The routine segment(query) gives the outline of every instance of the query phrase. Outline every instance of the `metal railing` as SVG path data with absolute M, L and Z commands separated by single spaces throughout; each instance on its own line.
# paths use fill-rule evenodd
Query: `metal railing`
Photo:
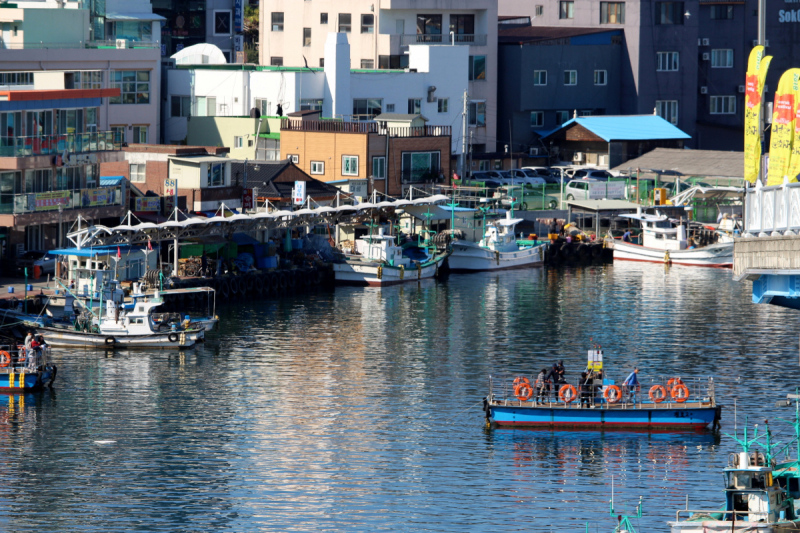
M 328 120 L 322 121 L 308 121 L 285 119 L 281 119 L 281 131 L 288 131 L 326 132 L 349 133 L 378 133 L 378 124 L 374 122 L 354 122 L 332 121 Z
M 465 45 L 486 46 L 488 38 L 486 34 L 455 34 L 451 40 L 451 34 L 404 34 L 400 35 L 400 46 L 407 46 L 413 44 L 453 44 L 453 40 L 458 45 Z
M 735 520 L 726 519 L 727 515 L 739 516 L 750 515 L 768 517 L 769 513 L 765 511 L 739 511 L 715 509 L 716 510 L 698 510 L 682 509 L 676 511 L 676 522 L 680 522 L 680 515 L 683 514 L 690 518 L 695 514 L 711 516 L 716 515 L 723 515 L 719 521 L 723 521 L 735 523 Z M 754 521 L 740 520 L 744 524 L 740 527 L 747 531 L 752 531 L 752 525 L 746 525 L 750 524 Z M 734 531 L 732 527 L 730 531 Z
M 388 131 L 388 135 L 391 137 L 403 138 L 410 137 L 431 137 L 450 136 L 452 131 L 451 126 L 422 126 L 418 127 L 403 127 L 382 129 L 379 133 L 384 134 Z
M 795 235 L 800 229 L 800 182 L 795 182 L 772 186 L 763 186 L 758 181 L 755 187 L 746 190 L 745 203 L 745 232 L 755 236 L 765 234 L 793 232 Z
M 116 40 L 85 41 L 59 42 L 46 42 L 42 41 L 36 42 L 5 42 L 0 38 L 0 49 L 20 50 L 31 49 L 96 49 L 117 48 L 117 44 Z M 159 41 L 136 41 L 126 40 L 126 49 L 159 49 L 160 45 Z
M 44 135 L 9 137 L 0 138 L 0 156 L 7 157 L 21 157 L 26 156 L 60 154 L 66 151 L 72 153 L 118 150 L 120 145 L 115 139 L 115 132 L 107 131 L 100 132 Z
M 65 210 L 96 207 L 103 207 L 123 205 L 124 200 L 122 187 L 107 187 L 105 188 L 89 188 L 73 190 L 53 191 L 34 193 L 12 194 L 0 194 L 0 214 L 23 214 L 36 212 L 57 211 L 60 207 Z

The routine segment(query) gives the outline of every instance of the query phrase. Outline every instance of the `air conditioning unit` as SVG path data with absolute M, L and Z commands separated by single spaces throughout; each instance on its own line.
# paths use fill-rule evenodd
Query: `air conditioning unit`
M 739 85 L 738 88 L 738 92 L 741 93 L 745 93 L 745 85 Z
M 710 39 L 708 38 L 703 38 L 701 42 L 702 42 L 702 46 L 709 46 L 710 44 Z
M 584 153 L 582 152 L 575 152 L 575 154 L 573 156 L 573 162 L 583 162 L 584 160 Z
M 708 53 L 703 53 L 702 56 L 702 60 L 707 61 L 710 59 L 710 54 Z
M 116 48 L 119 49 L 127 49 L 128 47 L 127 40 L 125 39 L 116 39 Z
M 529 149 L 529 156 L 538 156 L 539 154 L 539 148 L 537 147 L 532 147 L 530 148 Z
M 707 86 L 701 86 L 700 89 L 700 93 L 703 94 L 707 94 L 708 90 Z

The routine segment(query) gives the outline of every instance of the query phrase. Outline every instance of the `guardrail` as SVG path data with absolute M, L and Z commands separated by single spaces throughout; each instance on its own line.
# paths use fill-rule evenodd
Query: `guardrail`
M 116 40 L 101 40 L 99 41 L 84 41 L 62 42 L 46 42 L 42 41 L 17 43 L 7 42 L 0 43 L 0 49 L 22 50 L 27 49 L 98 49 L 117 48 L 117 44 Z M 159 41 L 138 41 L 126 40 L 126 44 L 125 49 L 160 49 L 160 45 Z
M 22 214 L 38 212 L 56 211 L 60 208 L 64 210 L 98 207 L 118 206 L 124 203 L 123 189 L 119 187 L 102 187 L 98 188 L 42 192 L 38 193 L 12 194 L 0 194 L 0 214 Z
M 486 34 L 455 34 L 452 36 L 449 34 L 404 34 L 400 36 L 400 46 L 406 46 L 413 44 L 451 44 L 462 45 L 486 46 L 488 38 Z
M 745 202 L 745 232 L 754 235 L 791 232 L 795 234 L 800 231 L 800 183 L 786 181 L 782 184 L 774 186 L 763 186 L 758 181 L 755 187 L 746 189 Z

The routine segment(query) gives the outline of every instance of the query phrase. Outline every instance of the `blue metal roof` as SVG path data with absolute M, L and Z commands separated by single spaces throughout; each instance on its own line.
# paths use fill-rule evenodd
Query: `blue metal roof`
M 112 255 L 116 255 L 118 247 L 121 254 L 137 252 L 146 249 L 142 246 L 119 245 L 121 246 L 112 245 L 99 247 L 76 249 L 78 248 L 72 248 L 51 250 L 47 253 L 55 255 L 62 255 L 82 257 L 94 257 Z M 153 246 L 154 251 L 158 249 L 158 246 Z
M 674 139 L 690 139 L 690 136 L 659 116 L 651 115 L 607 116 L 598 115 L 573 118 L 554 130 L 541 133 L 542 137 L 547 137 L 576 123 L 582 126 L 607 142 L 614 141 L 636 141 Z
M 119 185 L 125 178 L 122 176 L 106 176 L 100 178 L 100 187 L 111 187 Z

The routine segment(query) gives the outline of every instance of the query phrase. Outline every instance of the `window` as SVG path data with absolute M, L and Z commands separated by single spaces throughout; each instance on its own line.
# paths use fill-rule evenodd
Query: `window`
M 736 96 L 710 96 L 710 114 L 735 114 L 736 110 Z
M 534 70 L 534 85 L 544 86 L 547 85 L 547 71 L 541 70 Z
M 711 20 L 724 19 L 733 19 L 733 5 L 711 5 L 710 16 Z
M 563 1 L 559 2 L 560 7 L 559 12 L 559 19 L 574 19 L 574 1 L 570 0 L 568 1 Z
M 556 121 L 558 125 L 561 125 L 569 121 L 569 112 L 567 111 L 556 111 Z
M 225 184 L 225 163 L 207 163 L 207 186 L 210 187 L 221 186 Z
M 593 110 L 582 110 L 579 112 L 579 116 L 590 116 L 593 114 Z
M 259 111 L 262 116 L 269 115 L 269 103 L 267 99 L 255 98 L 255 106 Z
M 65 89 L 103 89 L 103 72 L 97 71 L 77 71 L 75 72 L 67 72 L 65 79 Z M 0 80 L 0 85 L 4 85 L 1 79 Z M 31 79 L 31 85 L 33 82 Z
M 133 138 L 131 142 L 134 143 L 146 144 L 148 141 L 148 125 L 133 125 Z
M 374 33 L 374 15 L 370 14 L 361 14 L 361 33 Z
M 684 22 L 684 2 L 655 2 L 655 23 L 658 25 L 668 25 L 677 24 L 682 25 Z
M 324 162 L 320 161 L 310 161 L 310 174 L 315 175 L 324 175 Z
M 21 72 L 19 73 L 0 73 L 0 85 L 4 86 L 17 85 L 33 85 L 33 72 Z M 101 80 L 102 82 L 102 72 L 101 74 Z
M 196 116 L 216 116 L 216 97 L 206 97 L 198 96 L 196 99 L 195 113 L 193 114 Z
M 284 32 L 284 12 L 271 12 L 271 18 L 272 22 L 271 31 L 276 32 Z
M 406 54 L 401 55 L 383 55 L 379 56 L 379 69 L 403 69 L 408 67 L 409 56 Z
M 449 105 L 449 98 L 438 98 L 437 101 L 437 105 L 438 113 L 448 113 Z
M 417 15 L 417 42 L 429 42 L 438 43 L 442 42 L 441 38 L 442 30 L 442 15 Z
M 297 164 L 299 163 L 299 155 L 297 154 L 287 154 L 287 159 L 291 161 L 292 163 Z
M 542 16 L 543 14 L 543 9 L 544 11 L 543 5 L 536 5 L 535 8 L 535 16 Z
M 372 157 L 372 175 L 374 179 L 386 179 L 386 168 L 385 157 Z
M 328 23 L 328 13 L 320 13 L 320 24 L 323 25 L 327 25 Z
M 394 113 L 395 111 L 395 104 L 387 104 L 386 107 L 386 112 L 389 113 Z
M 679 67 L 679 52 L 657 52 L 657 71 L 677 71 Z
M 678 100 L 656 100 L 656 114 L 671 123 L 677 126 L 678 120 Z
M 383 99 L 353 99 L 353 115 L 357 116 L 357 120 L 372 120 L 376 114 L 377 115 L 381 114 L 383 105 Z
M 322 111 L 323 101 L 322 99 L 300 99 L 300 110 L 303 111 L 307 110 Z
M 230 11 L 214 11 L 214 35 L 230 35 L 232 27 L 231 22 L 232 15 Z
M 600 2 L 600 24 L 625 24 L 625 2 Z
M 594 70 L 594 85 L 598 85 L 603 86 L 607 84 L 607 70 Z
M 145 164 L 129 164 L 129 174 L 131 182 L 142 183 L 146 181 Z
M 311 28 L 303 28 L 303 47 L 310 47 L 311 45 Z
M 530 124 L 532 128 L 543 127 L 544 123 L 544 113 L 541 111 L 531 111 Z
M 469 81 L 480 80 L 486 80 L 486 56 L 469 56 Z
M 243 137 L 241 136 L 234 136 L 233 147 L 236 148 L 242 148 L 243 146 Z
M 577 70 L 564 70 L 564 85 L 571 86 L 577 85 Z
M 481 101 L 473 101 L 469 102 L 468 111 L 468 118 L 470 126 L 477 126 L 481 127 L 485 126 L 485 102 Z
M 150 101 L 150 71 L 115 71 L 111 73 L 111 88 L 119 88 L 121 92 L 120 96 L 109 98 L 109 104 L 148 104 Z
M 322 68 L 324 68 L 325 64 L 324 66 L 324 58 L 320 58 L 319 62 L 319 66 Z
M 437 178 L 440 170 L 440 152 L 404 152 L 402 155 L 402 163 L 401 167 L 402 175 L 402 181 L 405 183 L 415 183 L 427 181 L 431 181 Z
M 358 160 L 358 156 L 353 156 L 344 155 L 342 158 L 342 175 L 351 176 L 359 176 Z
M 342 33 L 350 33 L 351 29 L 351 14 L 339 14 L 339 19 L 338 32 Z
M 186 117 L 191 116 L 191 97 L 187 96 L 176 96 L 174 94 L 171 98 L 171 117 Z
M 364 69 L 374 69 L 374 60 L 370 59 L 362 59 L 361 62 L 361 68 Z
M 118 125 L 114 126 L 110 126 L 113 135 L 115 144 L 121 144 L 126 142 L 126 125 Z
M 454 33 L 456 35 L 474 35 L 475 32 L 474 27 L 474 15 L 470 14 L 459 15 L 457 14 L 451 14 L 450 16 L 449 31 Z M 457 42 L 464 42 L 463 39 L 457 39 Z
M 421 114 L 421 99 L 408 99 L 408 114 Z
M 713 49 L 711 52 L 711 68 L 733 68 L 733 49 Z
M 271 56 L 270 61 L 271 66 L 283 66 L 283 58 L 281 57 L 272 57 Z

